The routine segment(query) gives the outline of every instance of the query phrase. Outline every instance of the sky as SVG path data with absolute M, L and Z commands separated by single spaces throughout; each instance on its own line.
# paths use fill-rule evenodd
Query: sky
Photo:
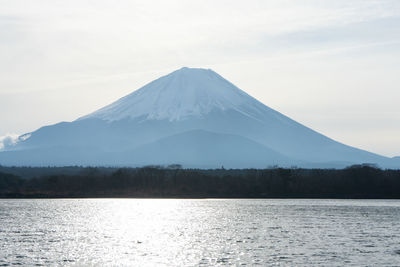
M 400 1 L 370 0 L 351 1 L 334 0 L 281 0 L 273 1 L 195 0 L 130 1 L 78 0 L 63 1 L 57 0 L 0 0 L 0 142 L 12 142 L 14 137 L 60 121 L 72 121 L 112 102 L 159 77 L 184 66 L 191 67 L 210 68 L 268 106 L 317 131 L 343 143 L 387 156 L 400 156 Z

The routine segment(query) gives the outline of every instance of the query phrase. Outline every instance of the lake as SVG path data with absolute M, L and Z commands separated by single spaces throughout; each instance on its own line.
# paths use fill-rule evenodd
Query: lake
M 0 266 L 24 265 L 51 266 L 57 265 L 84 266 L 147 266 L 168 265 L 172 266 L 231 265 L 342 266 L 400 266 L 400 201 L 394 200 L 247 199 L 63 199 L 1 199 L 0 204 Z

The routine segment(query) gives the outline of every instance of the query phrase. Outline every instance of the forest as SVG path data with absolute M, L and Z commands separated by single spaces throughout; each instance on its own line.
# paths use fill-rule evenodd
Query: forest
M 178 164 L 165 167 L 157 166 L 151 166 L 140 168 L 112 168 L 70 167 L 56 168 L 0 167 L 0 198 L 100 198 L 107 197 L 146 198 L 379 198 L 396 199 L 400 198 L 400 170 L 383 170 L 371 165 L 356 165 L 343 169 L 308 169 L 292 168 L 288 169 L 276 167 L 265 169 L 214 169 L 210 170 L 192 169 L 184 169 Z

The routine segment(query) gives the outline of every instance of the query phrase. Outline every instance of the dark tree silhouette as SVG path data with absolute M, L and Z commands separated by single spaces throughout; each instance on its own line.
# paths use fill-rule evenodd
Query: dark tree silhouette
M 164 168 L 160 166 L 149 166 L 141 168 L 88 168 L 76 167 L 54 168 L 31 168 L 34 178 L 21 178 L 15 174 L 19 174 L 25 177 L 32 177 L 27 168 L 10 168 L 14 174 L 3 173 L 6 168 L 0 169 L 0 197 L 163 197 L 184 197 L 201 198 L 205 197 L 252 198 L 286 197 L 303 198 L 400 198 L 400 170 L 382 170 L 367 164 L 351 166 L 343 170 L 329 169 L 303 169 L 293 168 L 287 169 L 275 167 L 271 169 L 216 169 L 212 170 L 184 169 L 179 165 L 171 165 Z

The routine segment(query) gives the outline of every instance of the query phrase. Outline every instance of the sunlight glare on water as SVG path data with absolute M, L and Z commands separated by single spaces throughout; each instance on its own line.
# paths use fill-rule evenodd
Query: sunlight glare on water
M 216 200 L 129 199 L 43 199 L 41 200 L 0 200 L 0 266 L 8 266 L 17 264 L 28 265 L 89 265 L 144 266 L 165 265 L 180 266 L 232 264 L 262 265 L 269 264 L 306 266 L 313 265 L 325 266 L 330 265 L 378 265 L 393 266 L 400 265 L 400 201 L 368 200 L 240 200 Z

